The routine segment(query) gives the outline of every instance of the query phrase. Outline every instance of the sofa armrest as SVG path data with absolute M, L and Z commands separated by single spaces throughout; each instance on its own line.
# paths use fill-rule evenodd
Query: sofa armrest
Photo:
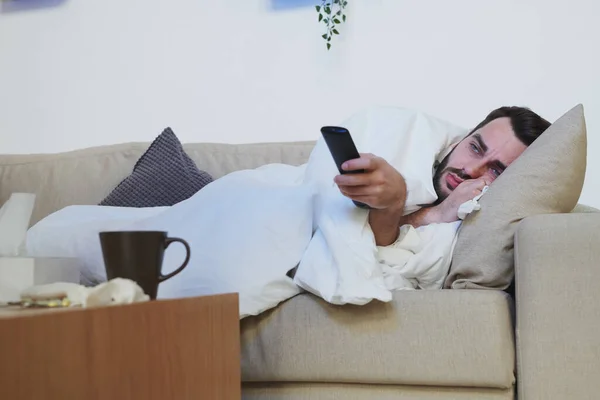
M 557 399 L 597 399 L 600 392 L 600 213 L 542 215 L 528 218 L 520 223 L 515 237 L 516 327 L 518 389 L 519 399 L 527 400 L 538 399 L 550 400 Z

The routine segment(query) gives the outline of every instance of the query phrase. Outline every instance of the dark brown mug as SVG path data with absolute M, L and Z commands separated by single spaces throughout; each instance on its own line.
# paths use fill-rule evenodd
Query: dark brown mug
M 159 283 L 175 276 L 187 266 L 190 258 L 190 246 L 184 239 L 167 237 L 167 232 L 159 231 L 114 231 L 99 233 L 104 262 L 108 280 L 118 278 L 133 279 L 152 300 L 156 299 Z M 185 260 L 181 266 L 167 275 L 162 275 L 162 265 L 165 250 L 172 242 L 180 242 L 185 246 L 187 254 Z

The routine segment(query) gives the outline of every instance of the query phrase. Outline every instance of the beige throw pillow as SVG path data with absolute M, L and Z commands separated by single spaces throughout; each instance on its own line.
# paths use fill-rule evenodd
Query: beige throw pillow
M 509 287 L 514 275 L 514 261 L 513 256 L 514 234 L 519 222 L 528 216 L 553 213 L 568 213 L 575 207 L 582 190 L 586 169 L 587 144 L 585 119 L 583 107 L 581 103 L 566 113 L 553 124 L 516 159 L 491 186 L 485 195 L 480 200 L 481 210 L 472 214 L 465 219 L 459 231 L 449 275 L 445 282 L 444 288 L 463 289 L 498 289 L 503 290 Z

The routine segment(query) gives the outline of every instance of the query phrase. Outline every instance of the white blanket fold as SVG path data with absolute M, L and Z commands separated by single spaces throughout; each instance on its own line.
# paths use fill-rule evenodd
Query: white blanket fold
M 30 230 L 27 243 L 31 255 L 77 256 L 81 259 L 84 279 L 106 280 L 97 234 L 100 230 L 166 230 L 170 236 L 184 238 L 191 246 L 191 262 L 180 274 L 160 285 L 158 298 L 168 298 L 230 292 L 240 293 L 240 317 L 258 314 L 299 293 L 304 289 L 334 304 L 364 304 L 373 300 L 390 301 L 393 289 L 440 289 L 448 269 L 459 223 L 430 225 L 416 229 L 404 226 L 396 243 L 385 247 L 377 247 L 368 221 L 369 211 L 355 206 L 350 199 L 343 196 L 333 181 L 338 172 L 325 143 L 320 138 L 306 164 L 299 166 L 272 164 L 255 169 L 233 172 L 211 183 L 187 200 L 173 206 L 156 209 L 117 209 L 112 207 L 82 206 L 68 207 L 44 219 Z M 405 213 L 416 211 L 420 205 L 437 200 L 432 181 L 433 167 L 465 133 L 464 129 L 415 111 L 381 106 L 356 115 L 342 124 L 349 129 L 360 152 L 371 153 L 384 158 L 405 176 L 408 190 Z M 164 273 L 176 268 L 184 258 L 183 246 L 173 245 L 166 250 L 163 269 Z M 62 245 L 48 245 L 48 235 L 62 235 Z M 296 266 L 294 279 L 285 275 Z
M 305 179 L 310 182 L 319 182 L 319 202 L 322 206 L 316 216 L 316 231 L 301 260 L 293 282 L 333 304 L 365 304 L 372 300 L 391 301 L 391 290 L 420 288 L 425 289 L 440 288 L 449 267 L 454 241 L 459 223 L 430 225 L 416 230 L 411 227 L 404 227 L 399 238 L 393 245 L 382 248 L 376 247 L 374 235 L 368 222 L 369 211 L 355 207 L 351 201 L 343 196 L 333 181 L 337 171 L 325 143 L 320 139 L 308 162 Z M 381 107 L 368 110 L 355 116 L 343 124 L 349 130 L 360 152 L 373 154 L 382 157 L 403 175 L 407 183 L 408 194 L 405 213 L 416 211 L 421 204 L 429 204 L 437 199 L 432 180 L 434 162 L 445 155 L 450 147 L 465 134 L 465 130 L 418 112 L 393 108 Z

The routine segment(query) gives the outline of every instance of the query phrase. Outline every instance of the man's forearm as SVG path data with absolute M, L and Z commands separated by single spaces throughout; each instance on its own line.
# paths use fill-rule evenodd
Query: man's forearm
M 442 222 L 437 207 L 425 207 L 413 213 L 407 215 L 401 218 L 400 222 L 400 226 L 405 225 L 411 225 L 416 228 L 434 223 Z
M 416 228 L 434 223 L 441 222 L 437 208 L 433 207 L 427 207 L 410 214 L 403 216 L 402 209 L 390 210 L 370 210 L 369 223 L 374 234 L 377 246 L 387 246 L 395 242 L 399 234 L 400 227 L 404 225 L 411 225 Z
M 387 246 L 395 242 L 398 236 L 402 218 L 402 209 L 397 210 L 383 209 L 372 209 L 369 214 L 369 223 L 374 234 L 377 247 L 378 246 Z

